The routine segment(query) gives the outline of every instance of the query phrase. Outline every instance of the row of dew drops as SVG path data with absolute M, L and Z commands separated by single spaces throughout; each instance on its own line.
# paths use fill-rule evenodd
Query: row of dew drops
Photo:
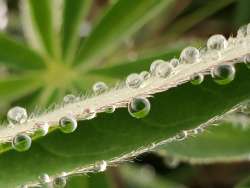
M 175 58 L 171 59 L 170 61 L 158 60 L 153 61 L 150 67 L 150 71 L 143 71 L 139 74 L 133 73 L 127 76 L 126 81 L 126 86 L 131 89 L 136 89 L 143 86 L 143 82 L 147 80 L 151 77 L 167 78 L 172 72 L 176 68 L 181 64 L 187 64 L 196 63 L 200 61 L 202 57 L 213 53 L 213 60 L 217 59 L 221 57 L 220 52 L 225 49 L 230 45 L 230 39 L 228 41 L 223 35 L 217 34 L 210 37 L 207 42 L 207 45 L 204 49 L 200 50 L 194 47 L 186 47 L 181 53 L 179 59 Z M 143 118 L 149 114 L 150 110 L 150 103 L 148 99 L 144 97 L 134 97 L 128 104 L 128 111 L 131 116 L 138 119 Z M 221 85 L 230 83 L 235 78 L 235 69 L 233 65 L 223 64 L 216 67 L 211 70 L 211 75 L 215 82 Z M 26 109 L 18 106 L 10 109 L 7 114 L 8 121 L 12 125 L 25 123 L 28 119 L 28 115 Z M 32 139 L 27 133 L 18 133 L 12 140 L 11 144 L 13 149 L 20 152 L 27 151 L 31 146 Z M 59 129 L 64 133 L 71 133 L 75 131 L 77 127 L 77 119 L 72 115 L 67 115 L 59 119 Z M 250 35 L 250 24 L 249 24 L 240 28 L 237 33 L 236 41 L 239 41 Z M 108 90 L 108 86 L 103 82 L 98 82 L 93 85 L 93 92 L 97 95 L 103 94 Z M 48 132 L 49 128 L 49 124 L 45 122 L 36 123 L 36 133 L 44 137 Z M 193 85 L 198 85 L 202 83 L 204 79 L 204 75 L 200 73 L 196 73 L 191 76 L 190 80 Z M 55 187 L 64 187 L 66 184 L 65 174 L 58 177 L 53 180 Z M 64 96 L 63 102 L 66 104 L 76 102 L 80 99 L 72 94 Z M 116 107 L 113 104 L 105 109 L 105 113 L 113 113 Z M 182 140 L 187 136 L 185 131 L 177 135 L 175 139 Z M 107 165 L 105 161 L 99 164 L 99 171 L 105 170 Z M 249 68 L 250 56 L 248 53 L 243 60 Z M 51 182 L 48 175 L 43 175 L 42 178 L 45 182 Z M 89 116 L 85 119 L 91 119 L 95 117 L 96 113 L 91 111 Z

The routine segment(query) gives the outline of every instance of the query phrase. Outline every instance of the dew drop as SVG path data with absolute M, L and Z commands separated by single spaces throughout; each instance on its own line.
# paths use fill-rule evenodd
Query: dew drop
M 156 70 L 159 64 L 160 66 L 161 63 L 165 63 L 165 61 L 163 60 L 158 59 L 158 60 L 153 61 L 150 66 L 150 71 L 152 75 L 155 75 L 156 74 Z
M 109 106 L 105 108 L 105 113 L 113 113 L 115 111 L 116 107 L 113 105 Z
M 94 166 L 95 171 L 100 172 L 104 172 L 107 168 L 107 162 L 103 160 L 102 161 L 96 162 Z
M 248 25 L 244 25 L 240 27 L 237 32 L 237 38 L 243 38 L 247 36 L 248 32 Z
M 213 35 L 208 39 L 207 44 L 207 48 L 210 50 L 221 50 L 227 48 L 228 44 L 228 43 L 226 39 L 223 35 L 219 34 L 215 34 L 217 35 Z
M 38 177 L 40 183 L 43 184 L 49 183 L 51 181 L 49 175 L 45 173 L 41 175 Z
M 212 72 L 211 74 L 215 82 L 221 85 L 224 85 L 229 83 L 234 80 L 235 75 L 235 71 L 236 73 L 234 66 L 232 65 L 228 65 L 224 64 L 226 65 L 220 65 L 213 69 L 212 68 Z
M 194 47 L 186 47 L 186 48 L 182 50 L 180 57 L 181 63 L 185 63 L 189 64 L 191 63 L 195 63 L 199 61 L 200 54 L 198 49 Z
M 247 68 L 250 69 L 250 54 L 249 54 L 245 56 L 244 57 L 244 63 L 245 63 Z
M 28 117 L 26 109 L 18 106 L 12 108 L 8 111 L 7 116 L 8 120 L 10 124 L 14 125 L 15 124 L 22 124 L 26 122 Z
M 85 119 L 89 120 L 95 118 L 96 116 L 96 111 L 95 111 L 92 109 L 88 108 L 83 110 L 84 118 Z
M 29 150 L 29 149 L 31 146 L 32 141 L 30 137 L 26 134 L 24 133 L 20 133 L 18 134 L 13 138 L 12 143 L 12 148 L 16 150 L 16 151 L 23 152 Z
M 127 87 L 135 89 L 135 88 L 139 88 L 143 81 L 142 77 L 138 74 L 137 73 L 133 73 L 131 74 L 127 77 L 126 82 Z
M 54 178 L 53 182 L 54 188 L 64 188 L 66 186 L 67 182 L 67 181 L 65 176 L 62 176 Z
M 148 99 L 140 97 L 135 97 L 137 98 L 133 98 L 128 105 L 128 110 L 130 115 L 133 117 L 138 119 L 143 118 L 148 115 L 148 114 L 150 111 L 150 103 Z
M 204 129 L 200 127 L 198 127 L 194 129 L 194 134 L 200 134 L 204 132 Z
M 141 78 L 144 80 L 148 80 L 150 77 L 150 73 L 147 71 L 142 71 L 140 74 Z
M 107 91 L 108 90 L 108 86 L 103 82 L 98 82 L 94 84 L 92 88 L 94 93 L 97 95 L 99 95 Z
M 65 133 L 71 133 L 75 131 L 77 127 L 77 122 L 75 118 L 70 116 L 66 116 L 62 117 L 59 121 L 59 126 L 61 131 Z
M 40 122 L 36 123 L 36 128 L 35 133 L 39 136 L 43 136 L 47 135 L 49 128 L 49 124 L 46 122 Z
M 166 62 L 159 64 L 156 69 L 156 75 L 159 77 L 164 78 L 168 77 L 171 73 L 172 69 L 172 65 L 171 67 L 170 63 Z
M 179 141 L 181 141 L 187 138 L 188 134 L 188 132 L 187 131 L 183 131 L 181 132 L 175 136 L 175 139 Z
M 67 104 L 72 103 L 77 101 L 77 97 L 76 96 L 72 94 L 67 94 L 69 95 L 64 96 L 63 101 L 64 104 Z
M 173 65 L 171 66 L 175 68 L 176 67 L 180 64 L 180 61 L 176 58 L 174 58 L 170 60 L 170 64 Z
M 198 85 L 202 83 L 204 79 L 204 75 L 200 73 L 198 73 L 194 74 L 191 78 L 191 83 L 194 85 Z

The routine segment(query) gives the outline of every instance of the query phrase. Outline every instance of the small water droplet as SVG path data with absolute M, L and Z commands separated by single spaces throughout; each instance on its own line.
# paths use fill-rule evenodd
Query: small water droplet
M 13 138 L 12 143 L 12 148 L 16 150 L 16 151 L 23 152 L 29 150 L 29 149 L 31 146 L 32 141 L 30 137 L 26 134 L 24 133 L 20 133 L 18 134 Z
M 38 178 L 40 183 L 43 184 L 49 183 L 51 181 L 49 175 L 45 173 L 43 174 L 41 174 Z
M 97 95 L 99 95 L 107 91 L 108 90 L 108 86 L 103 82 L 98 82 L 94 84 L 92 88 L 94 93 Z
M 94 166 L 95 171 L 100 172 L 104 172 L 107 168 L 107 162 L 103 160 L 102 161 L 96 162 Z
M 199 134 L 204 132 L 204 129 L 200 127 L 198 127 L 194 129 L 194 134 Z
M 210 50 L 221 50 L 227 48 L 228 44 L 228 43 L 226 39 L 223 35 L 219 34 L 215 34 L 217 35 L 213 35 L 208 39 L 207 44 L 207 48 Z
M 188 134 L 188 132 L 187 131 L 183 131 L 179 133 L 175 136 L 175 138 L 176 140 L 181 141 L 187 138 Z
M 135 89 L 136 88 L 140 87 L 140 85 L 141 85 L 143 81 L 142 77 L 138 74 L 137 73 L 133 73 L 131 74 L 127 77 L 126 82 L 127 87 Z
M 180 64 L 180 61 L 176 58 L 174 58 L 170 60 L 170 64 L 173 65 L 171 66 L 175 68 L 176 67 Z
M 61 131 L 65 133 L 71 133 L 75 131 L 77 127 L 77 120 L 73 117 L 69 116 L 66 116 L 62 117 L 59 121 L 59 126 Z
M 189 64 L 191 63 L 195 63 L 199 61 L 200 54 L 198 49 L 194 47 L 186 47 L 186 48 L 182 50 L 180 57 L 181 63 L 185 63 Z
M 88 109 L 84 109 L 83 111 L 84 119 L 90 120 L 91 119 L 95 118 L 96 116 L 96 111 L 92 109 L 86 108 Z
M 152 75 L 156 75 L 156 69 L 158 66 L 159 65 L 162 63 L 165 63 L 165 61 L 163 60 L 158 59 L 158 60 L 153 61 L 150 66 L 150 72 Z
M 39 136 L 43 136 L 47 135 L 49 128 L 49 124 L 46 122 L 37 122 L 36 124 L 36 128 L 35 133 Z
M 136 118 L 138 119 L 143 118 L 148 115 L 148 114 L 150 111 L 150 103 L 148 99 L 140 97 L 135 97 L 137 98 L 133 98 L 128 105 L 128 110 L 131 116 Z
M 244 57 L 244 62 L 246 65 L 246 67 L 250 69 L 250 54 L 249 54 L 245 56 Z
M 148 80 L 150 77 L 150 73 L 147 71 L 143 71 L 140 73 L 140 77 L 141 76 L 143 80 Z
M 240 27 L 237 32 L 237 38 L 243 38 L 247 36 L 247 27 L 249 26 L 246 25 L 244 25 Z
M 168 77 L 171 73 L 172 69 L 172 65 L 171 67 L 170 63 L 166 62 L 164 63 L 162 63 L 157 66 L 156 71 L 156 75 L 159 77 L 164 78 Z
M 115 111 L 116 107 L 113 105 L 106 107 L 105 110 L 106 113 L 113 113 Z
M 235 76 L 235 71 L 236 73 L 234 66 L 232 65 L 223 64 L 225 65 L 220 65 L 216 67 L 213 69 L 212 70 L 211 74 L 215 82 L 221 85 L 224 85 L 229 83 L 233 80 Z
M 194 85 L 198 85 L 202 83 L 204 79 L 204 75 L 200 73 L 198 73 L 194 74 L 191 78 L 191 83 Z
M 66 186 L 67 182 L 66 177 L 64 176 L 60 176 L 55 178 L 54 178 L 53 182 L 54 188 L 64 188 Z
M 63 102 L 65 104 L 73 103 L 77 101 L 77 97 L 76 96 L 72 94 L 69 94 L 65 96 L 64 95 Z
M 8 120 L 10 124 L 14 125 L 15 124 L 22 124 L 26 122 L 28 117 L 26 109 L 18 106 L 12 108 L 8 111 L 7 116 Z

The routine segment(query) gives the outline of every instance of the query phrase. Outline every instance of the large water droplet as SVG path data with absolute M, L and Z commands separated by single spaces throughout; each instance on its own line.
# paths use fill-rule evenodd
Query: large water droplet
M 165 78 L 169 76 L 172 70 L 172 66 L 169 64 L 171 63 L 166 62 L 159 64 L 156 68 L 156 74 L 158 77 Z
M 69 116 L 66 116 L 62 117 L 59 121 L 59 126 L 61 131 L 65 133 L 71 133 L 75 131 L 77 127 L 77 120 L 73 117 Z
M 12 148 L 16 150 L 16 151 L 23 152 L 28 150 L 31 146 L 32 141 L 31 138 L 26 134 L 24 133 L 20 133 L 18 134 L 13 138 L 12 143 Z
M 103 160 L 102 161 L 96 162 L 94 166 L 95 171 L 100 172 L 104 172 L 107 168 L 107 162 Z
M 210 50 L 221 50 L 227 48 L 228 44 L 228 43 L 226 39 L 223 35 L 219 34 L 215 34 L 217 35 L 213 35 L 208 39 L 207 44 L 207 48 Z
M 198 85 L 202 83 L 204 79 L 204 75 L 200 73 L 198 73 L 194 74 L 191 78 L 191 83 L 194 85 Z
M 67 182 L 66 177 L 62 176 L 60 176 L 55 178 L 54 178 L 53 182 L 54 188 L 64 188 L 66 186 Z
M 107 91 L 108 90 L 108 86 L 103 82 L 98 82 L 94 84 L 92 90 L 93 88 L 93 92 L 97 95 L 101 94 Z
M 143 71 L 140 73 L 140 77 L 141 76 L 143 80 L 148 80 L 150 77 L 150 73 L 147 71 Z
M 220 65 L 213 69 L 211 73 L 213 78 L 215 82 L 221 85 L 224 85 L 229 83 L 233 80 L 235 76 L 235 72 L 236 72 L 234 67 L 235 66 L 231 65 L 223 64 L 225 65 Z
M 116 107 L 113 105 L 106 107 L 105 110 L 106 113 L 113 113 L 115 111 Z
M 180 64 L 180 61 L 178 59 L 174 58 L 170 60 L 170 64 L 173 65 L 171 66 L 175 68 L 176 67 Z
M 182 50 L 180 57 L 181 63 L 195 63 L 199 61 L 200 54 L 198 49 L 194 47 L 186 47 L 186 48 Z
M 40 183 L 43 184 L 49 183 L 51 181 L 49 175 L 45 173 L 41 175 L 38 177 Z
M 143 81 L 142 77 L 138 74 L 137 73 L 133 73 L 131 74 L 127 77 L 126 82 L 127 87 L 135 89 L 136 88 L 140 87 L 140 85 L 141 85 Z
M 37 122 L 36 124 L 36 128 L 35 132 L 37 135 L 38 136 L 45 136 L 48 132 L 49 128 L 49 124 L 46 122 Z
M 26 109 L 18 106 L 12 108 L 8 111 L 7 116 L 9 123 L 13 125 L 14 124 L 19 124 L 17 123 L 21 124 L 26 122 L 28 117 Z
M 71 103 L 76 102 L 78 98 L 74 95 L 73 94 L 69 94 L 65 96 L 64 95 L 63 102 L 64 104 L 68 104 Z
M 133 98 L 128 105 L 128 110 L 131 116 L 136 118 L 138 119 L 143 118 L 148 115 L 148 114 L 150 111 L 150 103 L 148 99 L 140 97 L 135 97 L 137 98 Z
M 158 59 L 158 60 L 153 61 L 150 66 L 150 73 L 153 75 L 157 74 L 156 73 L 156 69 L 158 66 L 159 65 L 162 63 L 165 63 L 165 61 L 163 60 Z

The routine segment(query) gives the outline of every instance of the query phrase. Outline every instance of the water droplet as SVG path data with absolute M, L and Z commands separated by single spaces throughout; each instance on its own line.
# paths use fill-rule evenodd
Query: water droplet
M 95 171 L 100 172 L 104 172 L 107 168 L 107 162 L 103 160 L 102 161 L 96 162 L 94 166 Z
M 207 44 L 207 48 L 210 50 L 221 50 L 227 48 L 228 44 L 228 43 L 226 39 L 223 35 L 219 34 L 215 34 L 217 35 L 213 35 L 208 39 Z
M 75 131 L 77 127 L 77 122 L 75 118 L 70 116 L 66 116 L 62 117 L 59 121 L 59 126 L 61 131 L 65 133 L 71 133 Z
M 62 188 L 66 186 L 67 182 L 66 178 L 67 177 L 62 176 L 54 178 L 53 182 L 54 188 Z
M 198 49 L 194 47 L 186 47 L 186 48 L 182 50 L 180 57 L 181 63 L 195 63 L 199 61 L 200 54 Z
M 180 61 L 178 59 L 174 58 L 170 60 L 170 64 L 173 65 L 171 66 L 175 68 L 176 67 L 180 64 Z
M 233 80 L 235 76 L 235 72 L 236 72 L 234 67 L 233 65 L 229 65 L 223 64 L 225 65 L 220 65 L 213 69 L 212 68 L 212 72 L 211 74 L 215 82 L 221 85 L 224 85 L 229 83 Z
M 45 173 L 41 175 L 38 177 L 40 183 L 43 184 L 49 183 L 51 181 L 49 175 Z
M 69 95 L 64 96 L 63 101 L 64 104 L 67 104 L 72 103 L 77 101 L 77 97 L 76 96 L 72 94 L 67 94 Z
M 204 79 L 204 75 L 200 73 L 198 73 L 194 74 L 191 78 L 191 83 L 194 85 L 198 85 L 202 83 Z
M 95 111 L 92 109 L 86 108 L 88 109 L 85 109 L 83 110 L 84 118 L 85 119 L 89 120 L 95 118 L 96 116 L 96 111 Z
M 18 106 L 12 108 L 8 111 L 7 116 L 8 120 L 10 124 L 19 124 L 17 123 L 21 124 L 26 122 L 28 117 L 26 109 Z
M 245 56 L 244 57 L 244 62 L 246 65 L 246 67 L 250 69 L 250 54 L 249 54 Z
M 108 113 L 113 113 L 115 111 L 116 107 L 113 105 L 111 106 L 109 106 L 105 108 L 105 112 Z
M 128 105 L 128 110 L 131 116 L 136 118 L 138 119 L 143 118 L 148 115 L 148 114 L 150 111 L 150 103 L 148 99 L 140 97 L 135 97 L 137 98 L 133 98 Z
M 99 95 L 107 91 L 108 90 L 108 86 L 103 82 L 98 82 L 94 84 L 92 90 L 93 88 L 93 92 L 97 95 Z
M 23 152 L 28 150 L 31 146 L 32 141 L 31 138 L 26 134 L 24 133 L 20 133 L 18 134 L 13 138 L 12 143 L 12 148 L 16 150 L 16 151 Z
M 247 29 L 248 26 L 246 25 L 244 25 L 240 27 L 237 32 L 237 38 L 243 38 L 247 36 L 247 31 L 248 27 Z
M 127 87 L 135 89 L 136 88 L 140 87 L 140 85 L 141 85 L 143 81 L 141 76 L 139 74 L 133 73 L 131 74 L 127 77 L 126 82 Z
M 198 127 L 194 129 L 194 134 L 199 134 L 204 132 L 204 129 L 200 127 Z
M 159 65 L 162 63 L 166 63 L 164 62 L 166 61 L 162 60 L 158 59 L 160 60 L 156 60 L 151 63 L 150 67 L 150 71 L 152 75 L 155 75 L 156 73 L 156 69 L 158 66 Z
M 43 136 L 47 135 L 49 128 L 49 124 L 46 122 L 37 122 L 36 124 L 36 128 L 35 133 L 39 136 Z
M 157 66 L 156 70 L 156 74 L 158 77 L 165 78 L 170 75 L 170 74 L 172 70 L 172 65 L 171 67 L 170 63 L 166 62 L 164 63 L 162 63 Z
M 175 136 L 175 138 L 176 140 L 181 141 L 187 138 L 188 134 L 188 132 L 187 131 L 183 131 L 179 133 Z
M 148 80 L 150 77 L 150 73 L 147 71 L 143 71 L 140 73 L 140 77 L 141 76 L 143 80 Z

